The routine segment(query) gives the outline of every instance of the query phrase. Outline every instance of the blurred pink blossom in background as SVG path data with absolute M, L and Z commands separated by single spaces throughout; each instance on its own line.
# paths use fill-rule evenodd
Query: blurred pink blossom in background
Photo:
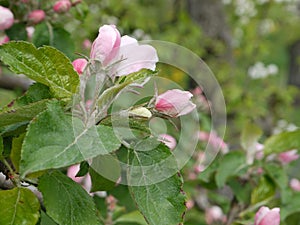
M 44 20 L 46 15 L 44 11 L 42 10 L 35 10 L 31 11 L 28 15 L 28 21 L 32 23 L 33 24 L 37 24 L 43 21 Z
M 68 12 L 72 5 L 70 1 L 68 0 L 59 0 L 58 2 L 57 0 L 53 6 L 53 10 L 58 13 L 63 13 Z
M 296 149 L 294 149 L 289 151 L 283 152 L 278 154 L 278 160 L 283 164 L 287 164 L 298 159 L 299 158 L 299 154 L 298 154 Z
M 262 206 L 256 214 L 255 216 L 255 220 L 254 225 L 279 225 L 280 223 L 280 209 L 278 208 L 274 208 L 270 210 L 268 207 Z
M 0 45 L 4 44 L 10 41 L 9 37 L 6 35 L 2 36 L 0 36 Z
M 300 181 L 298 179 L 294 178 L 290 180 L 290 187 L 295 191 L 300 192 Z
M 0 6 L 0 30 L 4 30 L 9 28 L 13 25 L 14 21 L 14 16 L 10 9 L 6 8 L 2 6 Z
M 198 136 L 200 141 L 205 141 L 209 144 L 216 149 L 220 148 L 223 154 L 226 154 L 228 151 L 228 147 L 227 143 L 225 143 L 223 139 L 219 137 L 215 131 L 211 131 L 210 133 L 205 131 L 199 131 Z
M 222 209 L 218 206 L 213 206 L 207 209 L 206 208 L 205 215 L 205 219 L 207 224 L 212 224 L 216 223 L 221 222 L 225 223 L 227 219 L 225 215 L 223 213 Z

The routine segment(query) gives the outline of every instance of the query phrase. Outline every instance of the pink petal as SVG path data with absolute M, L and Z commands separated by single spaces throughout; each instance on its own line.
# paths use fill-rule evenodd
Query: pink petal
M 300 192 L 300 181 L 298 179 L 294 178 L 292 179 L 291 179 L 290 183 L 290 187 L 295 191 L 296 191 Z
M 139 45 L 136 39 L 132 38 L 128 36 L 123 36 L 121 39 L 121 44 L 120 49 L 118 55 L 114 60 L 116 63 L 116 76 L 120 76 L 127 75 L 131 73 L 136 72 L 144 68 L 146 69 L 155 70 L 158 59 L 157 53 L 155 49 L 149 45 Z
M 266 214 L 264 218 L 262 218 L 262 219 L 258 225 L 279 225 L 280 223 L 280 217 L 279 210 L 280 212 L 279 208 L 275 208 L 273 209 Z
M 99 60 L 102 64 L 104 66 L 108 65 L 117 54 L 120 46 L 121 40 L 120 34 L 119 32 L 114 25 L 105 25 L 101 27 L 100 26 L 98 36 L 93 43 L 90 55 L 90 58 L 97 60 Z
M 165 144 L 166 146 L 170 148 L 170 150 L 176 149 L 175 148 L 177 144 L 177 142 L 175 138 L 170 135 L 166 134 L 162 134 L 160 135 L 159 136 L 159 140 Z
M 84 70 L 87 65 L 87 63 L 88 63 L 86 59 L 82 58 L 81 58 L 74 60 L 72 63 L 72 64 L 74 68 L 80 76 L 82 74 Z
M 2 6 L 0 6 L 0 30 L 4 30 L 9 28 L 13 25 L 14 21 L 14 16 L 10 9 L 6 8 Z
M 169 90 L 162 94 L 157 97 L 155 104 L 155 109 L 160 112 L 170 116 L 172 117 L 176 117 L 188 114 L 196 108 L 196 105 L 189 100 L 193 96 L 190 92 L 177 89 L 172 89 L 174 90 Z
M 71 178 L 73 180 L 78 183 L 81 183 L 83 181 L 84 177 L 75 177 L 77 173 L 78 173 L 80 169 L 80 165 L 78 164 L 74 165 L 73 165 L 68 168 L 67 172 L 67 176 Z

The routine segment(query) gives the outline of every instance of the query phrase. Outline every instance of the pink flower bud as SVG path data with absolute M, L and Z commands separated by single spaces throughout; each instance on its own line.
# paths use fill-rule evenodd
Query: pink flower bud
M 185 204 L 188 210 L 193 208 L 195 204 L 193 200 L 191 199 L 189 200 L 185 203 Z
M 298 179 L 294 178 L 290 180 L 290 187 L 295 191 L 300 192 L 300 181 Z
M 28 26 L 30 27 L 26 27 L 26 30 L 28 38 L 31 39 L 33 36 L 33 32 L 34 34 L 35 28 L 32 26 Z
M 63 13 L 68 12 L 72 5 L 70 1 L 68 0 L 60 0 L 56 2 L 55 3 L 53 7 L 53 10 L 58 13 Z
M 10 41 L 9 37 L 6 35 L 2 36 L 0 38 L 0 45 L 4 44 Z
M 76 177 L 76 175 L 79 171 L 80 169 L 80 165 L 78 164 L 74 165 L 73 165 L 68 168 L 67 172 L 67 176 L 71 178 L 73 180 L 78 183 L 81 183 L 84 179 L 84 177 Z
M 226 221 L 226 217 L 223 213 L 222 209 L 218 206 L 213 206 L 209 208 L 205 211 L 205 215 L 206 223 L 209 224 L 214 224 L 216 222 L 224 222 Z
M 280 209 L 278 208 L 273 208 L 271 211 L 268 207 L 262 206 L 256 214 L 255 217 L 255 221 L 254 225 L 279 225 L 280 223 Z
M 161 113 L 162 113 L 171 117 L 176 117 L 188 114 L 196 108 L 196 105 L 190 101 L 191 97 L 193 96 L 190 92 L 177 89 L 172 89 L 174 90 L 169 90 L 164 93 L 160 95 L 156 98 L 155 107 L 155 109 Z
M 72 63 L 72 64 L 74 68 L 80 76 L 82 74 L 84 70 L 87 65 L 87 63 L 88 63 L 86 59 L 82 58 L 81 58 L 74 60 Z
M 293 150 L 292 150 L 280 153 L 278 156 L 278 160 L 283 164 L 287 164 L 293 161 L 298 159 L 299 158 L 299 154 L 297 154 L 297 150 L 295 149 Z
M 256 153 L 255 152 L 255 157 L 258 161 L 259 160 L 263 159 L 264 155 L 264 150 L 263 152 L 264 146 L 264 145 L 257 142 L 255 145 Z
M 43 21 L 44 20 L 46 15 L 44 11 L 42 10 L 33 10 L 35 11 L 31 11 L 28 15 L 28 21 L 32 23 L 33 24 L 37 24 Z
M 159 140 L 165 144 L 166 146 L 170 148 L 170 150 L 176 149 L 175 148 L 177 144 L 176 139 L 170 135 L 166 134 L 162 134 L 160 135 L 159 136 Z
M 83 48 L 86 49 L 90 49 L 92 45 L 91 41 L 89 39 L 85 39 L 82 44 Z
M 121 41 L 121 37 L 119 32 L 114 25 L 105 25 L 101 27 L 100 26 L 98 36 L 94 41 L 92 45 L 91 53 L 90 54 L 90 58 L 95 60 L 99 60 L 102 64 L 104 66 L 108 65 L 118 52 L 120 45 Z
M 13 25 L 14 21 L 14 16 L 10 9 L 0 6 L 0 30 L 4 30 L 9 28 Z

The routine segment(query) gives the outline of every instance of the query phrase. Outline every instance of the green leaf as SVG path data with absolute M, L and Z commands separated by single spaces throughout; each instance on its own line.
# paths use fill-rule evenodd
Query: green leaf
M 58 171 L 53 171 L 45 174 L 40 178 L 38 188 L 42 192 L 43 196 L 44 204 L 48 214 L 53 220 L 59 224 L 68 225 L 78 225 L 89 224 L 94 225 L 101 223 L 96 215 L 96 208 L 94 203 L 91 197 L 81 186 L 68 177 L 62 173 Z
M 28 104 L 40 101 L 44 99 L 48 99 L 52 98 L 49 87 L 40 83 L 33 83 L 35 84 L 31 85 L 24 95 L 17 99 L 16 102 L 17 106 L 28 105 Z
M 0 110 L 2 110 L 1 108 L 5 107 L 8 104 L 14 99 L 17 97 L 17 96 L 15 92 L 11 90 L 1 89 L 0 87 Z
M 176 173 L 170 177 L 168 175 L 170 171 L 175 172 L 175 161 L 170 150 L 162 144 L 160 144 L 156 147 L 142 151 L 129 150 L 131 162 L 128 171 L 128 184 L 134 186 L 129 186 L 131 194 L 139 209 L 144 216 L 146 220 L 150 225 L 165 224 L 178 224 L 182 223 L 185 210 L 185 197 L 181 189 L 183 182 L 179 173 Z M 161 180 L 160 181 L 161 176 L 168 176 Z
M 128 75 L 119 81 L 121 82 L 105 90 L 101 95 L 98 100 L 99 109 L 104 111 L 107 110 L 112 103 L 116 98 L 120 92 L 122 90 L 126 87 L 134 83 L 138 84 L 143 82 L 146 79 L 150 77 L 155 75 L 157 72 L 151 70 L 145 69 L 143 69 L 139 71 Z
M 89 163 L 86 161 L 84 161 L 80 163 L 80 169 L 76 175 L 75 177 L 81 177 L 86 175 L 89 171 Z
M 11 40 L 26 40 L 27 38 L 26 24 L 24 23 L 14 23 L 14 25 L 5 31 L 5 32 Z
M 262 176 L 257 187 L 252 191 L 251 196 L 251 203 L 254 204 L 261 202 L 273 196 L 274 196 L 276 188 L 276 187 L 270 178 L 266 176 Z
M 90 167 L 89 172 L 91 177 L 92 185 L 91 192 L 102 191 L 107 191 L 113 189 L 115 186 L 117 181 L 120 177 L 121 172 L 121 168 L 118 161 L 117 160 L 113 155 L 102 155 L 104 156 L 99 156 L 93 159 L 92 163 Z
M 147 225 L 147 223 L 144 218 L 140 213 L 139 211 L 134 211 L 132 212 L 131 212 L 127 214 L 125 214 L 120 217 L 116 220 L 115 219 L 115 223 L 130 223 L 128 224 L 136 223 L 142 225 Z
M 234 151 L 236 152 L 231 152 L 225 155 L 223 159 L 221 160 L 215 177 L 217 186 L 222 188 L 225 184 L 228 178 L 231 177 L 235 176 L 246 166 L 244 153 L 242 152 Z
M 300 130 L 296 130 L 296 131 L 289 132 L 285 132 L 272 136 L 265 141 L 264 146 L 264 152 L 267 156 L 268 155 L 272 153 L 278 153 L 293 149 L 300 149 Z
M 30 121 L 37 115 L 45 109 L 50 100 L 47 99 L 32 103 L 28 105 L 17 107 L 8 108 L 2 111 L 0 111 L 0 127 L 6 126 L 22 122 L 28 122 Z
M 54 222 L 45 212 L 41 211 L 41 220 L 40 225 L 56 225 L 58 224 Z
M 244 127 L 243 132 L 242 130 L 241 140 L 241 144 L 244 149 L 247 150 L 253 146 L 258 140 L 261 136 L 262 134 L 262 130 L 257 126 L 249 122 Z
M 64 29 L 60 27 L 55 27 L 47 26 L 47 24 L 43 23 L 40 24 L 36 26 L 35 27 L 35 32 L 34 32 L 32 40 L 34 44 L 38 47 L 45 45 L 50 45 L 56 48 L 71 58 L 75 58 L 74 57 L 75 48 L 74 43 L 69 32 L 68 32 Z
M 236 179 L 233 179 L 228 182 L 228 183 L 237 199 L 240 203 L 249 204 L 250 200 L 251 193 L 252 189 L 253 188 L 249 182 L 243 183 L 245 182 L 240 182 Z
M 0 60 L 5 64 L 9 66 L 11 70 L 17 74 L 24 74 L 33 80 L 48 86 L 55 97 L 65 99 L 65 98 L 69 99 L 77 90 L 79 83 L 79 78 L 70 61 L 65 55 L 53 47 L 47 46 L 41 47 L 37 49 L 34 45 L 27 42 L 18 41 L 20 42 L 13 41 L 0 46 Z
M 63 110 L 57 102 L 48 103 L 48 109 L 41 113 L 29 124 L 27 133 L 24 140 L 21 156 L 20 173 L 23 178 L 26 174 L 52 168 L 58 168 L 67 166 L 81 162 L 87 159 L 92 158 L 98 155 L 104 155 L 117 150 L 120 146 L 120 142 L 114 134 L 113 128 L 101 125 L 88 128 L 86 128 L 80 119 L 65 114 Z
M 23 134 L 18 137 L 14 138 L 13 137 L 11 153 L 10 154 L 10 158 L 13 164 L 16 171 L 19 172 L 19 167 L 21 156 L 21 150 L 25 134 Z
M 0 158 L 2 158 L 2 154 L 4 149 L 3 140 L 2 136 L 0 136 Z
M 30 190 L 23 188 L 15 188 L 11 190 L 0 191 L 0 203 L 1 207 L 0 214 L 0 224 L 21 225 L 19 224 L 26 225 L 35 225 L 39 218 L 39 212 L 40 204 L 38 200 L 34 194 Z
M 276 164 L 272 163 L 268 163 L 263 166 L 264 169 L 267 173 L 277 185 L 281 190 L 283 190 L 287 188 L 288 184 L 288 176 L 286 172 L 284 171 L 282 167 Z
M 280 213 L 281 215 L 281 219 L 284 220 L 290 215 L 297 212 L 299 215 L 300 209 L 300 193 L 295 193 L 290 199 L 290 201 L 286 202 L 281 208 Z

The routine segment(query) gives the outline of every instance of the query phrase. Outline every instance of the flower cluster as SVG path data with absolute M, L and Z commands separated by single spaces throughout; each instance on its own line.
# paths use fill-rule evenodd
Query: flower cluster
M 90 58 L 92 62 L 100 62 L 103 69 L 109 69 L 108 75 L 113 78 L 115 77 L 124 76 L 142 69 L 146 69 L 155 70 L 156 64 L 158 60 L 156 50 L 152 46 L 148 45 L 139 45 L 136 39 L 133 38 L 126 35 L 121 37 L 121 36 L 115 25 L 104 25 L 99 28 L 99 33 L 97 37 L 93 42 L 90 54 Z M 87 60 L 82 57 L 79 62 L 78 58 L 74 63 L 76 67 L 76 71 L 83 71 L 85 67 Z
M 87 68 L 91 67 L 99 69 L 95 73 L 104 72 L 106 77 L 108 77 L 114 81 L 118 77 L 125 76 L 132 73 L 140 71 L 142 69 L 148 69 L 154 71 L 156 67 L 156 63 L 158 62 L 158 58 L 156 50 L 151 45 L 140 45 L 137 40 L 126 35 L 122 37 L 115 25 L 104 25 L 99 28 L 99 34 L 92 44 L 89 61 L 85 58 L 79 58 L 73 61 L 73 65 L 78 74 L 82 76 L 89 76 L 90 70 Z M 192 95 L 190 92 L 177 89 L 169 90 L 157 96 L 155 99 L 153 108 L 151 109 L 163 115 L 170 117 L 177 117 L 185 115 L 194 110 L 197 106 L 191 101 Z M 100 69 L 96 66 L 100 64 Z
M 29 0 L 20 0 L 20 2 L 16 1 L 14 4 L 18 6 L 22 5 L 22 7 L 28 9 L 23 11 L 24 15 L 20 16 L 19 14 L 16 19 L 13 10 L 15 6 L 12 3 L 11 8 L 7 8 L 0 5 L 0 45 L 6 43 L 11 40 L 5 31 L 11 28 L 16 23 L 23 23 L 27 25 L 26 31 L 28 27 L 31 32 L 28 32 L 28 38 L 30 39 L 34 30 L 34 26 L 43 22 L 43 21 L 50 20 L 57 14 L 61 14 L 66 13 L 70 10 L 71 7 L 81 2 L 81 0 L 79 0 L 73 3 L 69 0 L 60 0 L 56 1 L 53 5 L 52 10 L 45 9 L 41 8 L 35 8 L 33 3 L 31 5 Z M 17 12 L 16 11 L 17 15 L 21 12 Z

